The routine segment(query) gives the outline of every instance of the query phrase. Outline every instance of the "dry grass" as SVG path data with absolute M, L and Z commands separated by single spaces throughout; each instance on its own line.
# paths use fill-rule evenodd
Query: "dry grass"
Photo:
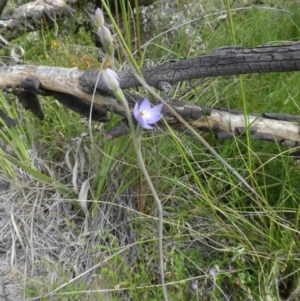
M 139 246 L 135 245 L 136 237 L 130 225 L 130 212 L 134 207 L 135 198 L 132 191 L 129 187 L 122 195 L 117 195 L 118 187 L 118 177 L 116 171 L 112 176 L 115 181 L 111 181 L 106 194 L 101 196 L 97 203 L 96 217 L 91 218 L 90 213 L 91 203 L 84 204 L 88 207 L 87 216 L 80 207 L 75 208 L 73 198 L 68 201 L 67 196 L 62 197 L 58 189 L 53 185 L 44 184 L 17 167 L 13 167 L 16 175 L 14 179 L 9 179 L 5 174 L 1 173 L 0 208 L 0 244 L 1 255 L 0 267 L 5 295 L 11 300 L 23 300 L 24 296 L 22 289 L 26 286 L 45 294 L 55 286 L 58 286 L 90 269 L 90 273 L 84 273 L 77 282 L 88 284 L 92 282 L 96 267 L 101 265 L 101 261 L 111 254 L 109 250 L 116 247 L 113 240 L 118 241 L 118 248 L 133 245 L 127 252 L 124 252 L 124 259 L 129 262 L 135 262 Z M 59 163 L 60 175 L 64 182 L 72 183 L 74 176 L 69 170 L 66 163 Z M 105 251 L 101 251 L 97 246 L 104 246 Z M 81 186 L 80 182 L 77 178 L 77 184 Z M 66 171 L 62 175 L 61 170 Z M 85 176 L 83 180 L 89 180 Z

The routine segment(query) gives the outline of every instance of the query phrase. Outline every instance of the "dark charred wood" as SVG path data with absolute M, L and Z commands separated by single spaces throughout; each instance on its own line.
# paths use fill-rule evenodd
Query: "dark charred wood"
M 107 115 L 108 109 L 106 108 L 102 108 L 95 106 L 94 105 L 91 111 L 91 103 L 90 103 L 72 95 L 67 94 L 65 93 L 57 92 L 53 92 L 53 97 L 59 101 L 62 104 L 73 111 L 81 115 L 82 116 L 89 118 L 91 116 L 92 121 L 102 122 L 106 122 L 109 120 Z
M 277 120 L 294 121 L 298 121 L 300 120 L 300 116 L 296 115 L 287 114 L 279 113 L 265 113 L 264 112 L 263 117 Z
M 41 107 L 40 102 L 37 95 L 33 93 L 25 91 L 20 91 L 22 92 L 14 93 L 22 104 L 25 109 L 30 111 L 41 120 L 45 119 L 44 118 L 44 114 Z
M 0 118 L 2 118 L 7 127 L 15 126 L 18 123 L 15 120 L 11 118 L 0 109 Z
M 245 135 L 245 134 L 247 130 L 247 128 L 245 127 L 237 127 L 236 130 L 239 134 L 240 135 Z M 249 131 L 251 135 L 252 135 L 257 132 L 257 131 L 256 127 L 250 127 Z
M 129 125 L 127 119 L 124 119 L 120 121 L 115 125 L 108 131 L 106 133 L 106 139 L 110 139 L 115 138 L 122 136 L 123 136 L 129 133 L 130 131 Z
M 1 16 L 4 9 L 8 1 L 9 0 L 0 0 L 0 16 Z
M 237 131 L 229 132 L 222 131 L 222 132 L 217 133 L 217 137 L 219 140 L 230 139 L 234 137 L 240 136 L 239 135 L 239 133 Z
M 142 68 L 141 71 L 145 80 L 149 85 L 159 89 L 161 86 L 160 82 L 169 82 L 172 86 L 178 82 L 204 77 L 211 77 L 233 75 L 253 73 L 280 72 L 300 71 L 300 42 L 295 43 L 283 45 L 272 45 L 249 48 L 239 47 L 226 47 L 215 50 L 210 53 L 194 58 L 170 62 L 157 66 L 149 68 Z M 96 81 L 98 72 L 90 69 L 86 71 L 80 79 L 80 83 L 85 92 L 90 93 L 96 85 Z M 141 86 L 141 85 L 134 75 L 132 71 L 117 72 L 120 80 L 120 87 L 124 89 Z M 102 81 L 97 82 L 97 89 L 106 89 Z

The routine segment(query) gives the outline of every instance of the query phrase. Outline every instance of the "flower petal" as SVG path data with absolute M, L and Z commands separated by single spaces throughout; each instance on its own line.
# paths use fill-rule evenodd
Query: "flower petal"
M 143 124 L 145 123 L 143 116 L 140 114 L 140 110 L 139 105 L 137 102 L 134 108 L 134 116 L 137 122 L 142 125 Z
M 152 110 L 151 109 L 151 104 L 148 98 L 145 98 L 140 105 L 140 109 L 139 110 L 140 112 L 145 110 L 146 111 Z
M 136 120 L 138 117 L 138 115 L 140 115 L 139 107 L 139 103 L 136 103 L 134 107 L 134 110 L 133 113 Z
M 145 122 L 145 121 L 140 113 L 139 112 L 137 116 L 135 116 L 135 117 L 139 124 L 140 123 L 141 125 L 146 123 Z
M 153 115 L 157 114 L 161 114 L 161 109 L 162 111 L 163 104 L 160 104 L 156 106 L 151 109 L 151 114 L 155 114 Z
M 160 104 L 156 106 L 151 109 L 150 114 L 153 115 L 161 115 L 161 111 L 163 106 L 163 104 Z
M 144 123 L 139 122 L 139 123 L 141 126 L 142 127 L 146 129 L 153 129 L 153 127 L 148 124 L 143 122 Z
M 151 109 L 150 113 L 149 111 L 150 118 L 148 118 L 147 122 L 151 124 L 155 123 L 161 119 L 162 117 L 161 110 L 163 106 L 161 103 L 160 105 L 158 105 Z

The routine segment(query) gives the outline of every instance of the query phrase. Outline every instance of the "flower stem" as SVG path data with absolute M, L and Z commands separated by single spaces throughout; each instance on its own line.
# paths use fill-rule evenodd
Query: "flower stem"
M 164 301 L 168 301 L 167 293 L 165 283 L 164 276 L 163 253 L 163 214 L 161 202 L 159 198 L 149 175 L 142 156 L 140 139 L 141 135 L 141 129 L 138 125 L 137 132 L 135 129 L 130 110 L 127 102 L 123 93 L 121 89 L 117 89 L 119 90 L 114 91 L 115 95 L 119 101 L 123 104 L 128 122 L 130 127 L 133 139 L 134 146 L 139 164 L 142 171 L 152 194 L 156 203 L 157 210 L 158 214 L 158 243 L 159 257 L 161 277 L 161 281 Z

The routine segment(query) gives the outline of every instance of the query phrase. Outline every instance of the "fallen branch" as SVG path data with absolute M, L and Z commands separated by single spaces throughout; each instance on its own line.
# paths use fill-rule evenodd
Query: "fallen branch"
M 50 28 L 56 25 L 58 21 L 62 21 L 66 15 L 73 11 L 71 7 L 67 5 L 65 1 L 61 0 L 52 0 L 52 3 L 37 1 L 33 1 L 18 7 L 16 9 L 7 11 L 1 18 L 0 23 L 0 49 L 9 42 L 26 33 L 38 30 L 43 27 Z
M 147 83 L 151 86 L 161 90 L 162 83 L 166 82 L 173 85 L 180 81 L 195 79 L 203 77 L 210 77 L 256 73 L 283 72 L 296 71 L 300 71 L 300 42 L 290 43 L 292 44 L 278 45 L 270 45 L 248 48 L 238 46 L 228 47 L 223 47 L 215 50 L 208 54 L 205 54 L 198 57 L 170 62 L 150 68 L 142 68 L 141 71 Z M 105 89 L 104 84 L 100 81 L 96 84 L 97 72 L 93 70 L 87 70 L 80 79 L 83 89 L 90 93 L 90 87 L 96 87 L 99 89 Z M 120 79 L 120 85 L 122 89 L 137 87 L 141 85 L 130 70 L 129 71 L 119 72 L 118 75 Z
M 84 87 L 81 86 L 81 79 L 85 76 L 86 72 L 75 69 L 41 66 L 19 65 L 0 68 L 0 87 L 6 89 L 10 87 L 17 89 L 16 96 L 24 90 L 30 93 L 45 95 L 52 95 L 71 109 L 86 116 L 89 116 L 92 94 L 83 91 Z M 245 121 L 243 113 L 212 108 L 203 108 L 174 100 L 167 101 L 178 114 L 195 128 L 212 132 L 220 139 L 243 135 L 245 128 Z M 248 122 L 250 126 L 251 138 L 256 139 L 274 141 L 287 145 L 297 146 L 300 142 L 300 131 L 299 116 L 280 114 L 265 113 L 260 116 L 255 114 L 248 115 Z M 107 91 L 98 88 L 93 101 L 94 120 L 103 121 L 107 120 L 107 112 L 111 111 L 124 117 L 125 115 L 122 105 Z M 118 126 L 108 133 L 108 138 L 114 138 L 127 133 L 126 126 L 126 122 L 122 121 Z M 163 114 L 170 125 L 174 126 L 178 125 L 177 119 L 164 109 Z M 128 100 L 131 111 L 136 101 L 140 101 L 142 96 L 128 93 Z M 94 81 L 98 79 L 101 83 L 101 78 L 95 73 L 97 77 Z M 92 85 L 89 90 L 93 91 Z

